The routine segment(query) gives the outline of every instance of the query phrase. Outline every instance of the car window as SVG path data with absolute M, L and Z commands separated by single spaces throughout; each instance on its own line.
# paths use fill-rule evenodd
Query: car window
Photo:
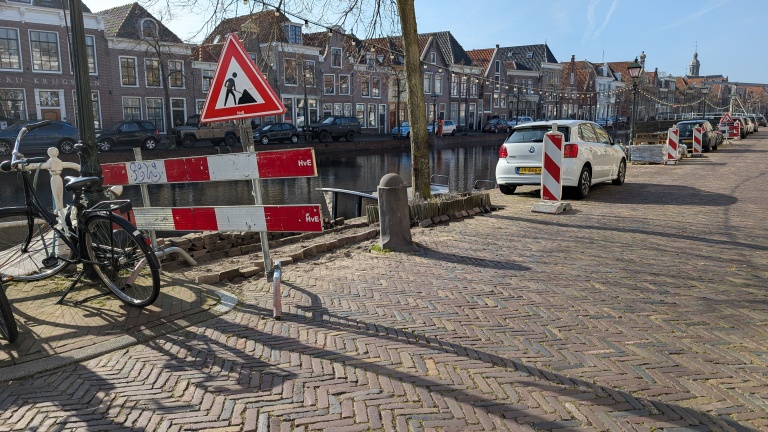
M 143 122 L 141 123 L 144 128 L 150 130 L 156 129 L 154 125 L 150 122 Z
M 273 128 L 273 124 L 269 124 L 265 125 L 261 128 L 263 132 L 264 131 L 268 131 Z
M 132 122 L 128 122 L 123 125 L 121 129 L 124 132 L 131 132 L 138 131 L 138 129 L 139 129 L 137 124 Z
M 609 135 L 602 127 L 598 126 L 594 127 L 597 137 L 597 142 L 603 143 L 606 144 L 611 144 L 611 139 Z
M 586 123 L 578 124 L 578 132 L 580 140 L 586 142 L 598 142 L 594 130 L 590 124 Z
M 327 117 L 321 121 L 321 124 L 332 124 L 334 120 L 334 118 L 332 117 Z
M 542 126 L 541 127 L 531 128 L 515 128 L 510 135 L 505 141 L 505 143 L 518 143 L 539 142 L 543 142 L 543 136 L 552 129 L 550 128 L 552 127 Z M 564 126 L 558 127 L 558 131 L 564 134 L 564 141 L 570 141 L 569 132 L 569 128 Z

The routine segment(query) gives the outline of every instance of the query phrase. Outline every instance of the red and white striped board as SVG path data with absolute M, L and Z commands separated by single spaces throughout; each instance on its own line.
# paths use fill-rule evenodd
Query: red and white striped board
M 543 201 L 560 201 L 562 196 L 562 181 L 563 159 L 563 143 L 564 137 L 561 132 L 552 131 L 545 134 L 543 141 L 543 156 L 541 179 L 541 196 Z
M 692 155 L 695 156 L 702 156 L 702 133 L 703 131 L 701 127 L 698 126 L 693 129 L 693 133 L 692 146 L 693 144 Z
M 665 153 L 664 160 L 665 164 L 676 164 L 678 160 L 679 138 L 679 130 L 676 128 L 669 128 L 668 133 L 667 152 Z
M 741 131 L 740 133 L 741 126 L 741 122 L 737 121 L 736 121 L 732 127 L 729 127 L 729 138 L 736 139 L 740 139 L 741 137 Z
M 127 162 L 101 165 L 105 186 L 178 183 L 237 180 L 266 179 L 300 177 L 317 177 L 314 149 L 310 148 L 268 151 L 253 153 L 240 153 L 221 155 Z
M 319 205 L 282 205 L 278 206 L 229 206 L 207 207 L 160 207 L 134 208 L 135 224 L 143 229 L 149 229 L 171 231 L 218 231 L 225 232 L 230 231 L 267 232 L 322 232 L 321 210 Z

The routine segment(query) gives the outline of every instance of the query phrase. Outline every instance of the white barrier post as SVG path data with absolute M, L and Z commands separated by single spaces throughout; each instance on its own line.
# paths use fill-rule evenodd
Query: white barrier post
M 702 128 L 698 126 L 693 129 L 693 138 L 692 142 L 693 146 L 692 155 L 695 156 L 702 156 Z
M 541 178 L 541 197 L 543 201 L 534 205 L 531 211 L 552 214 L 558 214 L 571 209 L 571 204 L 561 202 L 562 192 L 562 182 L 564 139 L 564 134 L 557 131 L 557 124 L 553 123 L 551 132 L 546 133 L 543 139 L 543 144 Z
M 668 131 L 667 148 L 664 157 L 664 164 L 677 164 L 678 162 L 679 135 L 679 130 L 676 128 L 670 128 Z

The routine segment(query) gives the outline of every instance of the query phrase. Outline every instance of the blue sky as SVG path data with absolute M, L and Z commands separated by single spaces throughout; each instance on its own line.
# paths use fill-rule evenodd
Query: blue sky
M 722 74 L 732 81 L 759 83 L 768 83 L 767 36 L 763 30 L 768 16 L 768 2 L 761 0 L 549 0 L 415 0 L 419 32 L 450 31 L 467 50 L 481 48 L 547 43 L 559 61 L 568 61 L 573 54 L 579 60 L 586 59 L 593 62 L 631 60 L 645 50 L 647 68 L 675 75 L 686 75 L 694 52 L 698 50 L 702 75 Z M 202 24 L 199 12 L 177 16 L 167 25 L 183 39 L 191 36 L 189 29 L 198 29 Z M 127 0 L 84 0 L 95 11 L 127 3 Z

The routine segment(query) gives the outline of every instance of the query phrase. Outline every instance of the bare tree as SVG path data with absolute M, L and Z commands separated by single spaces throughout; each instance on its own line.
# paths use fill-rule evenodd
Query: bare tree
M 405 54 L 405 72 L 408 96 L 409 115 L 411 126 L 412 181 L 414 196 L 430 197 L 427 119 L 424 105 L 422 71 L 420 60 L 414 0 L 276 0 L 272 1 L 252 0 L 245 6 L 243 0 L 146 0 L 147 6 L 158 8 L 164 11 L 164 15 L 172 17 L 177 10 L 198 11 L 201 16 L 209 17 L 197 32 L 198 35 L 208 33 L 223 19 L 246 14 L 265 9 L 278 9 L 296 19 L 304 19 L 310 24 L 308 17 L 319 17 L 312 21 L 312 25 L 330 28 L 337 26 L 350 29 L 349 34 L 355 34 L 364 39 L 386 34 L 397 29 L 402 35 Z

